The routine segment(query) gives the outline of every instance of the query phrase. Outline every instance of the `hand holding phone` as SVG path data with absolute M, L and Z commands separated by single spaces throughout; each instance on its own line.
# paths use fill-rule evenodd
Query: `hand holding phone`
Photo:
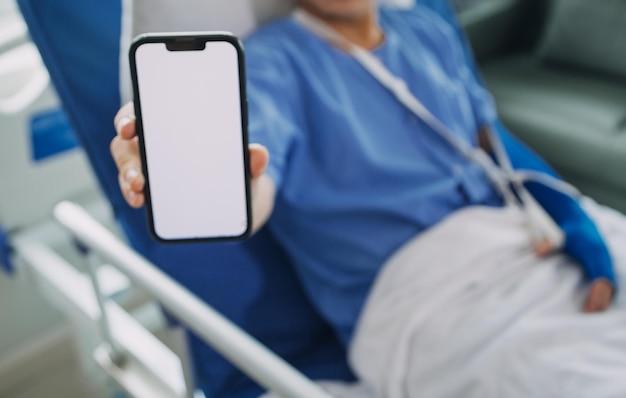
M 155 238 L 162 241 L 189 241 L 213 239 L 239 239 L 248 236 L 251 226 L 250 195 L 246 125 L 245 82 L 242 47 L 236 38 L 227 34 L 204 34 L 144 35 L 136 39 L 131 47 L 130 58 L 135 97 L 136 126 L 143 171 L 146 177 L 145 196 L 150 230 Z

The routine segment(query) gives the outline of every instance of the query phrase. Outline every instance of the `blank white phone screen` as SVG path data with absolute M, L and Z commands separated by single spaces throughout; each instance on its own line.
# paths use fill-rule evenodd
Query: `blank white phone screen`
M 169 51 L 164 43 L 143 43 L 136 51 L 137 82 L 140 101 L 154 231 L 161 239 L 170 240 L 226 237 L 237 237 L 245 232 L 248 225 L 246 195 L 238 54 L 233 44 L 225 41 L 208 41 L 204 50 L 190 51 Z

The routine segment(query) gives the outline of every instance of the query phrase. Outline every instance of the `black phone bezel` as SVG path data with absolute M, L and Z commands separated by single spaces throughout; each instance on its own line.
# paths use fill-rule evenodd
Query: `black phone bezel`
M 227 32 L 182 32 L 180 33 L 152 33 L 139 35 L 132 41 L 129 51 L 129 57 L 136 124 L 136 132 L 139 144 L 139 149 L 142 165 L 142 171 L 145 177 L 144 195 L 147 218 L 150 235 L 155 240 L 162 243 L 195 243 L 208 242 L 241 241 L 251 236 L 253 226 L 251 203 L 251 175 L 249 165 L 248 136 L 248 113 L 247 104 L 244 48 L 240 40 L 232 34 Z M 245 190 L 246 200 L 247 224 L 246 230 L 240 235 L 234 236 L 200 237 L 194 238 L 167 239 L 158 235 L 155 229 L 149 184 L 150 180 L 145 148 L 141 109 L 141 100 L 139 92 L 135 54 L 137 50 L 141 45 L 149 43 L 164 43 L 170 51 L 198 51 L 203 49 L 207 42 L 214 42 L 216 41 L 227 42 L 234 46 L 237 52 L 239 81 L 242 131 Z M 170 45 L 179 46 L 171 50 Z

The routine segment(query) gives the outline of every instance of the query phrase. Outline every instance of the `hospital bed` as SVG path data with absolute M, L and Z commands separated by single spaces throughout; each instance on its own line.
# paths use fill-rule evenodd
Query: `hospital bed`
M 68 232 L 80 253 L 82 274 L 57 255 L 36 231 L 26 231 L 13 237 L 11 242 L 17 255 L 23 259 L 43 293 L 99 339 L 93 357 L 102 369 L 130 394 L 137 397 L 192 396 L 197 389 L 209 397 L 256 397 L 265 389 L 273 390 L 285 397 L 322 397 L 327 395 L 311 383 L 309 379 L 329 379 L 350 381 L 355 378 L 346 364 L 345 350 L 330 327 L 310 303 L 291 264 L 268 230 L 262 230 L 246 242 L 190 245 L 162 245 L 150 239 L 143 210 L 134 210 L 126 205 L 119 191 L 116 170 L 108 150 L 114 132 L 112 121 L 122 99 L 130 98 L 125 77 L 124 48 L 131 36 L 144 30 L 197 29 L 227 29 L 243 35 L 255 24 L 285 10 L 280 1 L 189 1 L 180 13 L 181 3 L 176 1 L 176 13 L 169 12 L 164 1 L 105 2 L 93 0 L 19 0 L 19 5 L 76 133 L 88 157 L 101 189 L 130 246 L 96 222 L 91 214 L 71 203 L 62 203 L 55 208 L 55 218 Z M 132 284 L 136 285 L 166 312 L 169 327 L 184 331 L 171 350 L 149 332 L 163 327 L 158 321 L 146 327 L 123 307 L 130 307 L 122 298 Z M 449 19 L 453 18 L 450 7 L 441 0 L 421 0 L 424 4 Z M 141 309 L 154 312 L 154 307 L 142 301 Z M 216 10 L 232 11 L 229 15 L 217 17 Z M 195 7 L 214 5 L 200 13 Z M 169 18 L 153 19 L 158 14 Z M 412 2 L 401 1 L 404 7 Z
M 98 176 L 101 189 L 110 200 L 113 209 L 134 246 L 192 291 L 199 292 L 203 299 L 312 377 L 351 378 L 343 357 L 343 351 L 326 325 L 320 320 L 302 293 L 291 269 L 287 268 L 284 256 L 275 246 L 266 232 L 240 245 L 230 244 L 196 246 L 192 248 L 160 245 L 153 243 L 145 232 L 143 211 L 133 211 L 123 203 L 118 191 L 113 164 L 108 153 L 108 146 L 113 134 L 112 117 L 119 105 L 118 63 L 121 4 L 113 2 L 105 5 L 98 2 L 21 2 L 20 6 L 34 40 L 38 45 L 60 97 Z M 99 307 L 87 275 L 76 272 L 61 258 L 49 249 L 56 246 L 58 231 L 39 233 L 31 227 L 13 234 L 11 242 L 15 252 L 26 264 L 47 297 L 71 317 L 81 318 L 81 326 L 86 324 L 98 325 Z M 262 390 L 237 371 L 216 353 L 200 343 L 198 337 L 190 336 L 197 386 L 211 396 L 255 396 Z M 179 376 L 177 381 L 157 390 L 177 392 L 173 396 L 181 395 L 182 371 L 170 371 L 163 358 L 171 358 L 163 348 L 156 350 L 157 341 L 137 332 L 133 343 L 109 342 L 129 350 L 143 349 L 145 354 L 166 353 L 151 359 L 150 367 L 166 367 L 141 385 L 136 382 L 144 379 L 137 361 L 128 360 L 121 374 L 109 369 L 123 386 L 137 396 L 153 396 L 154 387 L 146 392 L 137 391 L 137 384 L 147 388 L 157 380 L 169 380 L 167 375 Z M 141 330 L 128 316 L 121 316 L 126 321 L 119 327 L 119 318 L 112 315 L 110 325 L 112 338 L 128 337 L 128 330 Z M 102 290 L 105 296 L 117 296 L 129 281 L 118 277 L 105 279 Z M 117 286 L 104 286 L 109 279 L 118 280 Z M 104 320 L 101 327 L 92 327 L 93 331 L 100 329 L 107 335 Z M 111 267 L 102 272 L 104 278 L 111 275 Z M 130 358 L 142 358 L 141 353 L 134 353 Z M 80 164 L 73 164 L 74 169 L 81 170 Z M 55 178 L 70 175 L 60 172 Z M 107 299 L 107 308 L 113 303 Z

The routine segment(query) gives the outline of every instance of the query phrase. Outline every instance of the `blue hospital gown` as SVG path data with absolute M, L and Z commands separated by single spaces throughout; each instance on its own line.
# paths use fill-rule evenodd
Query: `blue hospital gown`
M 472 205 L 500 206 L 501 200 L 481 170 L 458 153 L 401 104 L 350 56 L 329 45 L 291 19 L 284 19 L 263 28 L 246 42 L 250 142 L 265 144 L 270 153 L 269 175 L 277 186 L 276 204 L 268 225 L 292 260 L 314 305 L 333 326 L 344 342 L 349 340 L 369 290 L 378 272 L 389 256 L 405 242 L 458 209 Z M 476 145 L 478 128 L 496 123 L 496 111 L 491 97 L 475 79 L 464 60 L 461 46 L 453 28 L 427 9 L 418 7 L 408 12 L 382 8 L 379 12 L 379 21 L 385 33 L 385 42 L 372 51 L 392 72 L 406 81 L 411 91 L 444 123 L 467 142 Z

